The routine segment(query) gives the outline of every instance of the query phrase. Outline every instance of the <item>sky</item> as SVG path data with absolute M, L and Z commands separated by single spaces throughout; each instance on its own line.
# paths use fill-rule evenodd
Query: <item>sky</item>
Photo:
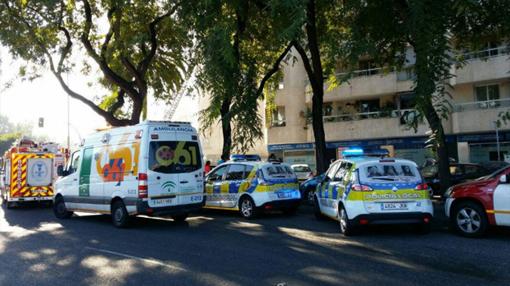
M 43 76 L 31 82 L 27 81 L 15 80 L 10 88 L 4 89 L 5 83 L 15 79 L 21 62 L 14 60 L 4 48 L 0 48 L 1 63 L 0 68 L 0 114 L 8 117 L 12 123 L 27 123 L 32 125 L 34 135 L 47 136 L 53 141 L 63 144 L 67 142 L 67 115 L 68 97 L 54 76 L 49 72 L 44 72 Z M 69 102 L 70 118 L 70 138 L 72 146 L 76 146 L 82 138 L 95 131 L 95 129 L 105 127 L 107 123 L 86 105 L 77 100 L 70 98 Z M 197 128 L 198 103 L 196 98 L 183 96 L 172 120 L 177 121 L 189 121 Z M 69 84 L 72 88 L 91 98 L 97 90 L 90 88 L 79 74 L 70 74 L 68 78 Z M 160 102 L 154 102 L 153 98 L 149 97 L 148 106 L 148 120 L 165 120 L 165 111 L 169 109 Z M 38 128 L 38 121 L 40 117 L 44 118 L 44 128 Z

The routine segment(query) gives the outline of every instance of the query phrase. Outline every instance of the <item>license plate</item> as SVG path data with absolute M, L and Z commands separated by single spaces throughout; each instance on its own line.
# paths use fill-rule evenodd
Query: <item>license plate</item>
M 384 210 L 407 210 L 408 208 L 408 207 L 407 203 L 382 203 L 381 207 L 383 211 Z
M 277 193 L 278 198 L 289 198 L 291 197 L 291 193 L 286 193 L 288 192 L 283 193 L 283 192 L 281 193 Z
M 167 205 L 172 203 L 174 199 L 172 198 L 168 198 L 164 199 L 158 199 L 152 200 L 152 204 L 156 206 L 163 205 Z

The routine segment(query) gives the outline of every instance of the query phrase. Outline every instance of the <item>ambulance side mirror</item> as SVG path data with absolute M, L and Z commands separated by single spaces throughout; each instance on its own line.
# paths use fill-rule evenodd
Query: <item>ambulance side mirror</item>
M 507 184 L 508 182 L 508 180 L 507 175 L 502 175 L 501 177 L 500 175 L 499 182 L 503 184 Z
M 57 168 L 57 175 L 60 176 L 66 176 L 68 175 L 66 171 L 65 172 L 64 167 L 63 165 L 59 165 Z

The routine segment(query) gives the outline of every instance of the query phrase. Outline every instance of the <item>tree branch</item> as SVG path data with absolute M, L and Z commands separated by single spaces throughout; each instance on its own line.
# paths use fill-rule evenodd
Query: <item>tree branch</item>
M 256 92 L 256 98 L 258 98 L 263 94 L 263 90 L 267 81 L 279 70 L 281 61 L 283 60 L 290 50 L 294 44 L 292 43 L 294 42 L 290 42 L 285 49 L 277 59 L 270 70 L 268 71 L 262 79 Z
M 174 5 L 174 7 L 164 14 L 155 18 L 149 25 L 149 30 L 151 46 L 149 51 L 145 58 L 139 63 L 137 69 L 139 73 L 143 76 L 145 75 L 152 60 L 155 57 L 158 45 L 157 34 L 157 26 L 161 21 L 175 13 L 178 7 L 180 6 L 181 2 L 179 2 Z

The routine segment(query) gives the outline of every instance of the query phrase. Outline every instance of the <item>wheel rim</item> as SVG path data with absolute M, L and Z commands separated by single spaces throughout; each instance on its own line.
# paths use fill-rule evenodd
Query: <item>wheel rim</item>
M 115 216 L 114 214 L 115 221 L 119 222 L 121 221 L 123 216 L 123 212 L 121 208 L 117 208 L 115 211 Z
M 250 217 L 252 215 L 253 207 L 251 203 L 251 201 L 246 199 L 247 200 L 243 200 L 241 207 L 241 211 L 244 217 Z
M 340 227 L 343 233 L 345 230 L 347 226 L 347 217 L 344 209 L 342 208 L 340 211 L 339 215 Z
M 465 207 L 460 210 L 457 214 L 456 219 L 458 227 L 464 232 L 467 233 L 473 233 L 477 232 L 480 228 L 481 224 L 481 218 L 479 213 L 475 210 L 471 208 L 467 207 Z

